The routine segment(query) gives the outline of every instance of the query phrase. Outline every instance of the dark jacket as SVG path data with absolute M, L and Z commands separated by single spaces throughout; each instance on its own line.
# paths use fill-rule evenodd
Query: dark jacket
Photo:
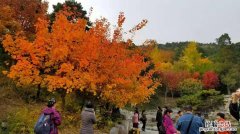
M 90 108 L 86 108 L 82 111 L 81 116 L 82 123 L 81 127 L 80 134 L 94 134 L 93 124 L 97 123 L 96 122 L 96 118 L 94 113 L 94 109 Z
M 162 121 L 162 111 L 160 110 L 157 111 L 156 119 L 157 123 L 160 123 L 161 125 Z
M 58 130 L 57 125 L 58 127 L 61 123 L 61 117 L 59 113 L 55 108 L 51 107 L 48 107 L 44 109 L 42 113 L 47 114 L 51 114 L 51 117 L 54 124 L 54 129 L 50 131 L 50 134 L 58 134 Z
M 143 122 L 146 122 L 147 120 L 146 114 L 144 113 L 143 113 L 141 118 L 139 119 Z
M 233 103 L 231 102 L 229 106 L 230 113 L 238 122 L 240 119 L 240 105 L 239 107 L 238 103 Z

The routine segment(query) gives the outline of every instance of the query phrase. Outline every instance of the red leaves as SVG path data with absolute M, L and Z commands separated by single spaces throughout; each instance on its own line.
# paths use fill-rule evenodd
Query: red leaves
M 205 89 L 214 89 L 219 85 L 219 81 L 218 76 L 215 72 L 209 71 L 207 72 L 205 72 L 202 79 L 203 84 Z

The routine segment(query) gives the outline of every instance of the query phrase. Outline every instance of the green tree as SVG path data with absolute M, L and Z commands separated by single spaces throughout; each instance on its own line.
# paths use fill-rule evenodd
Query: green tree
M 231 45 L 231 39 L 227 33 L 224 33 L 224 34 L 220 36 L 220 37 L 216 39 L 217 44 L 220 45 Z
M 203 87 L 201 81 L 191 78 L 187 78 L 189 79 L 186 79 L 179 83 L 179 90 L 181 91 L 181 95 L 183 96 L 186 95 L 190 95 L 202 90 Z
M 240 69 L 236 67 L 229 69 L 227 73 L 226 74 L 221 76 L 222 84 L 223 82 L 226 86 L 227 84 L 227 89 L 229 95 L 232 90 L 233 92 L 235 88 L 236 89 L 239 85 L 240 87 Z
M 221 106 L 223 103 L 224 98 L 223 95 L 221 95 L 219 91 L 216 91 L 213 89 L 209 90 L 203 90 L 199 91 L 194 94 L 190 95 L 186 95 L 177 100 L 177 104 L 180 108 L 181 107 L 188 105 L 192 105 L 194 110 L 206 112 L 213 110 L 211 109 L 216 109 L 216 107 Z
M 77 21 L 78 18 L 81 18 L 87 20 L 87 28 L 89 28 L 90 27 L 92 23 L 90 21 L 88 15 L 87 17 L 87 12 L 84 10 L 83 9 L 82 5 L 74 0 L 67 0 L 63 3 L 57 3 L 57 5 L 53 5 L 53 7 L 54 11 L 50 14 L 50 18 L 51 22 L 55 21 L 56 12 L 57 14 L 60 11 L 66 11 L 71 14 L 67 14 L 67 16 L 68 20 L 75 21 Z

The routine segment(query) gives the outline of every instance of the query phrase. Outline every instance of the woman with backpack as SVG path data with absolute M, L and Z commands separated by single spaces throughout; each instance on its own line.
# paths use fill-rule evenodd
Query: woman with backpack
M 166 109 L 164 112 L 163 120 L 163 124 L 166 132 L 166 134 L 179 134 L 179 132 L 175 129 L 174 124 L 172 120 L 172 116 L 171 118 L 173 111 L 170 109 Z
M 93 105 L 89 100 L 86 104 L 86 106 L 84 110 L 82 111 L 81 116 L 81 120 L 82 122 L 81 127 L 80 134 L 94 134 L 93 124 L 97 123 L 96 122 L 96 119 L 95 112 L 93 108 Z
M 58 130 L 57 125 L 58 127 L 61 123 L 61 117 L 58 111 L 56 110 L 55 105 L 56 101 L 55 98 L 52 98 L 48 101 L 47 108 L 44 109 L 36 125 L 35 126 L 34 130 L 35 134 L 58 134 Z

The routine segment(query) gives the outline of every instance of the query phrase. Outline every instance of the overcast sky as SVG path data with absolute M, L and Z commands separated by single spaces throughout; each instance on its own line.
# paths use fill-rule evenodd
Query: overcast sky
M 155 39 L 160 43 L 182 41 L 187 41 L 210 42 L 214 42 L 217 37 L 224 33 L 228 33 L 230 36 L 233 42 L 240 42 L 240 0 L 75 0 L 81 2 L 84 9 L 88 12 L 91 6 L 93 8 L 93 12 L 91 16 L 91 20 L 93 21 L 101 16 L 106 17 L 111 23 L 111 24 L 115 25 L 118 17 L 119 12 L 123 11 L 126 17 L 126 21 L 124 27 L 127 31 L 143 19 L 147 19 L 149 22 L 146 27 L 136 33 L 134 41 L 135 43 L 139 44 L 143 43 L 146 39 Z M 66 0 L 47 0 L 49 3 L 49 13 L 53 10 L 51 5 L 59 2 L 63 2 Z

